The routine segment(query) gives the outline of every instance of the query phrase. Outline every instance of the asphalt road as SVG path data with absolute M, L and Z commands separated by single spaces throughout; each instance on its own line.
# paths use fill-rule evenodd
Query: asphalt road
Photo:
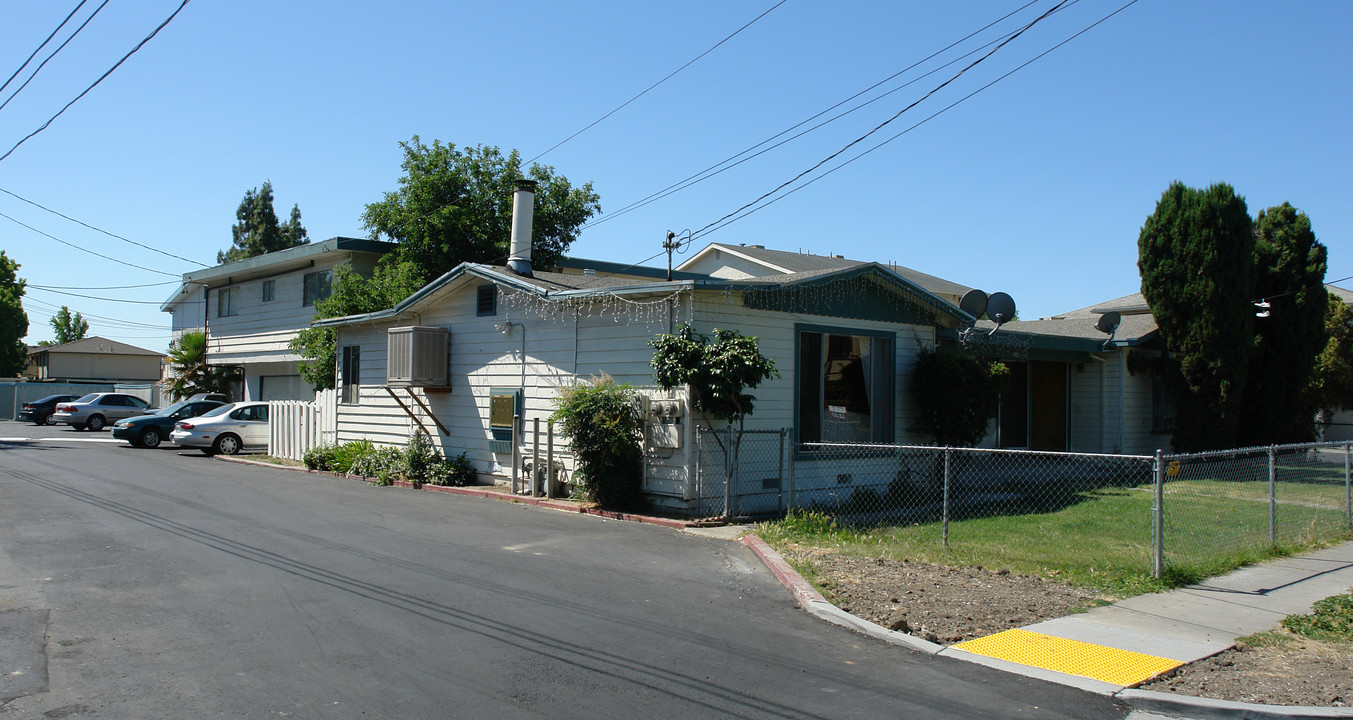
M 1126 711 L 1105 698 L 944 658 L 923 656 L 823 623 L 802 612 L 744 546 L 661 528 L 459 496 L 371 486 L 352 480 L 224 462 L 171 447 L 145 451 L 111 441 L 111 436 L 0 421 L 0 717 L 183 718 L 684 717 L 811 718 L 1118 718 Z

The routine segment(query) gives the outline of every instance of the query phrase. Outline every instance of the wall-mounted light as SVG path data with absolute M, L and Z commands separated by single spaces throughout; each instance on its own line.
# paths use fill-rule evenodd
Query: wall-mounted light
M 509 334 L 511 330 L 514 325 L 511 321 L 507 321 L 495 325 L 496 329 L 501 333 L 505 335 Z

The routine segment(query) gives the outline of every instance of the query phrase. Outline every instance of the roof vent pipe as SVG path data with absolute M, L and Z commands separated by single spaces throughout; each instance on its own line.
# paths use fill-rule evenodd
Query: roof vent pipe
M 510 270 L 521 276 L 529 277 L 533 276 L 531 260 L 533 216 L 534 199 L 537 182 L 532 180 L 520 179 L 515 182 L 510 242 L 510 253 L 507 265 Z

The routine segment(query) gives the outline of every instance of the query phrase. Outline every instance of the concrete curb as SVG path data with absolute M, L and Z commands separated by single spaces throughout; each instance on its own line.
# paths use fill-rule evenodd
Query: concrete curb
M 422 491 L 446 493 L 504 501 L 562 511 L 596 516 L 609 519 L 655 525 L 680 530 L 690 527 L 692 523 L 687 521 L 630 513 L 624 513 L 543 498 L 513 495 L 473 486 L 458 487 L 416 484 L 405 481 L 393 481 L 390 486 Z M 276 464 L 231 456 L 215 455 L 215 459 L 241 464 L 303 472 L 340 478 L 353 479 L 373 485 L 368 479 L 334 472 L 315 470 L 303 467 Z
M 787 589 L 802 608 L 816 617 L 880 640 L 928 654 L 945 656 L 1028 677 L 1070 686 L 1093 693 L 1115 697 L 1136 711 L 1202 720 L 1291 720 L 1295 718 L 1353 718 L 1353 708 L 1334 708 L 1303 706 L 1276 706 L 1228 701 L 1127 688 L 1100 681 L 981 656 L 951 647 L 938 645 L 910 635 L 891 630 L 849 614 L 829 602 L 819 593 L 772 548 L 759 537 L 749 534 L 740 538 Z

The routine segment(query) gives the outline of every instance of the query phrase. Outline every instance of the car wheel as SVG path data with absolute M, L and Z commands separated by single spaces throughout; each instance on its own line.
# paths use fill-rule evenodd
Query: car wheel
M 97 414 L 90 417 L 85 426 L 91 431 L 98 432 L 104 429 L 106 421 L 103 416 Z
M 86 429 L 86 425 L 82 423 L 75 423 L 70 426 L 77 431 L 83 431 Z
M 241 448 L 241 442 L 240 438 L 232 434 L 223 434 L 216 439 L 213 445 L 213 449 L 215 452 L 227 455 L 234 455 L 238 454 Z
M 42 426 L 43 425 L 55 425 L 55 420 L 50 415 L 46 416 L 34 416 L 31 421 L 36 425 Z
M 141 447 L 154 449 L 159 447 L 163 439 L 158 428 L 150 427 L 143 431 L 139 437 L 139 443 Z

